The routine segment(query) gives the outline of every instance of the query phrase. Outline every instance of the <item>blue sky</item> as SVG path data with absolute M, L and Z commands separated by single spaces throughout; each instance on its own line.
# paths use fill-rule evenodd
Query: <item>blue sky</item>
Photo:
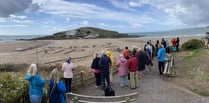
M 117 31 L 123 33 L 145 32 L 158 31 L 163 31 L 184 28 L 200 27 L 209 25 L 209 5 L 209 0 L 145 0 L 0 0 L 0 35 L 50 35 L 56 32 L 75 29 L 81 27 L 97 27 L 99 28 Z

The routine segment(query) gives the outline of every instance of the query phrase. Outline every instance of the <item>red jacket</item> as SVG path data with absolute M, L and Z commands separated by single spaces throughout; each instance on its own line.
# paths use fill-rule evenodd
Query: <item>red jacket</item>
M 136 57 L 133 56 L 129 58 L 126 64 L 126 65 L 130 72 L 134 72 L 137 71 L 138 67 L 138 62 L 136 58 Z
M 126 49 L 123 51 L 123 56 L 125 59 L 128 54 L 128 51 L 130 50 Z

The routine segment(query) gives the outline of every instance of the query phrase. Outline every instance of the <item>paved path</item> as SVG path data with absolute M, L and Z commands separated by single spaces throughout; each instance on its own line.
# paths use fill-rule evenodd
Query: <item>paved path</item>
M 113 83 L 112 86 L 116 93 L 116 95 L 120 95 L 130 93 L 136 92 L 137 91 L 139 93 L 138 100 L 139 103 L 209 103 L 209 99 L 201 97 L 183 88 L 179 87 L 174 84 L 171 83 L 166 80 L 161 76 L 157 75 L 160 73 L 158 73 L 157 64 L 155 60 L 153 68 L 153 71 L 149 72 L 146 71 L 145 73 L 145 77 L 144 78 L 139 80 L 139 86 L 138 88 L 133 90 L 128 87 L 121 88 L 119 85 L 119 79 L 117 74 L 114 75 Z M 93 84 L 88 87 L 83 89 L 80 93 L 81 94 L 95 96 L 100 96 L 104 94 L 104 92 L 100 89 L 95 88 L 94 85 L 95 84 Z

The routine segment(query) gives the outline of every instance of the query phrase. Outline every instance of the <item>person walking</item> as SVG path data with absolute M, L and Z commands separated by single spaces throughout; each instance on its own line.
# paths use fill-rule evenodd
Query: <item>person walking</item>
M 158 51 L 158 57 L 157 55 L 158 61 L 159 74 L 162 75 L 164 70 L 165 57 L 165 53 L 166 55 L 165 49 L 163 45 L 160 45 L 160 47 Z
M 114 60 L 112 54 L 109 48 L 108 48 L 106 52 L 106 55 L 110 58 L 111 62 L 111 64 L 109 68 L 110 70 L 110 81 L 112 84 L 113 78 L 113 73 L 114 63 L 115 65 Z
M 150 50 L 147 45 L 146 49 L 145 54 L 146 52 L 146 64 L 148 67 L 148 71 L 152 71 L 151 66 L 153 65 L 152 62 L 152 55 Z
M 124 55 L 120 55 L 119 59 L 117 60 L 116 65 L 117 66 L 120 79 L 120 85 L 121 87 L 128 86 L 128 68 L 126 66 L 127 60 L 122 56 Z
M 149 44 L 152 48 L 152 60 L 154 57 L 155 46 L 153 45 L 151 40 L 149 40 Z
M 176 47 L 177 51 L 179 51 L 179 47 L 180 43 L 179 45 L 180 40 L 179 37 L 177 37 L 176 42 Z
M 45 84 L 45 80 L 39 75 L 37 71 L 38 69 L 36 64 L 31 64 L 28 70 L 26 76 L 25 74 L 25 78 L 28 82 L 29 80 L 29 93 L 30 103 L 41 103 L 42 98 L 43 94 L 43 89 Z
M 128 60 L 126 64 L 127 68 L 129 69 L 130 75 L 130 88 L 132 89 L 136 89 L 138 84 L 137 75 L 138 77 L 138 70 L 137 72 L 138 67 L 138 63 L 136 57 L 132 54 L 134 53 L 129 53 L 130 58 Z
M 147 44 L 145 48 L 145 51 L 149 50 L 150 56 L 151 61 L 153 57 L 152 58 L 153 54 L 152 56 L 153 52 L 153 48 L 150 43 L 151 42 L 147 42 Z
M 71 57 L 68 57 L 66 60 L 66 62 L 62 64 L 62 70 L 64 73 L 65 87 L 66 85 L 67 91 L 68 92 L 72 92 L 71 87 L 72 82 L 73 74 L 74 65 L 71 60 Z
M 100 85 L 101 87 L 101 74 L 99 68 L 99 61 L 100 59 L 99 54 L 97 51 L 95 54 L 95 57 L 92 62 L 91 67 L 94 74 L 95 75 L 96 83 L 95 87 L 98 88 Z
M 156 40 L 156 44 L 155 45 L 156 51 L 155 52 L 157 56 L 158 49 L 160 44 L 159 40 Z
M 99 67 L 101 74 L 101 83 L 104 90 L 105 90 L 106 86 L 106 85 L 109 86 L 110 86 L 110 72 L 109 68 L 111 64 L 111 60 L 110 59 L 103 50 L 102 53 L 102 55 L 99 61 Z M 105 82 L 106 79 L 107 84 Z
M 46 103 L 66 103 L 65 98 L 64 96 L 66 92 L 66 88 L 64 84 L 60 79 L 59 77 L 59 73 L 56 67 L 55 69 L 53 69 L 50 76 L 50 80 L 48 81 L 48 85 L 49 89 L 48 92 L 48 102 Z
M 169 55 L 170 51 L 170 47 L 169 42 L 170 41 L 166 40 L 166 48 L 165 46 L 166 50 L 166 54 L 167 52 Z

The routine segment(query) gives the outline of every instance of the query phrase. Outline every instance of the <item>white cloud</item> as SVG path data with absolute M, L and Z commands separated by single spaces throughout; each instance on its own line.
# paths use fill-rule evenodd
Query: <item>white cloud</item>
M 10 18 L 15 19 L 26 19 L 28 17 L 24 16 L 19 16 L 11 14 L 12 15 L 9 15 Z
M 0 17 L 7 17 L 11 14 L 16 14 L 14 13 L 22 12 L 27 9 L 32 2 L 32 0 L 20 0 L 22 1 L 16 0 L 0 0 Z
M 126 10 L 135 11 L 135 10 L 130 7 L 129 6 L 128 4 L 130 3 L 126 0 L 109 0 L 110 3 L 115 7 Z
M 132 27 L 137 28 L 143 27 L 141 26 L 143 25 L 137 22 L 131 22 L 129 23 Z
M 89 24 L 90 23 L 86 20 L 83 20 L 81 23 L 81 25 L 88 26 Z
M 33 23 L 35 21 L 31 20 L 11 20 L 11 22 L 18 23 Z
M 39 3 L 34 3 L 30 5 L 28 9 L 29 12 L 34 12 L 40 9 L 39 5 L 37 4 Z
M 15 25 L 0 25 L 0 28 L 4 28 L 15 27 L 27 27 L 27 25 L 17 24 Z
M 172 17 L 174 17 L 185 24 L 190 25 L 194 25 L 194 26 L 198 24 L 208 24 L 209 22 L 209 11 L 208 13 L 209 8 L 208 3 L 209 5 L 209 0 L 175 0 L 171 1 L 163 0 L 141 0 L 139 1 L 135 1 L 136 3 L 146 5 L 144 4 L 149 5 L 159 10 L 163 11 L 167 14 Z
M 50 24 L 55 24 L 55 21 L 50 19 L 45 19 L 47 20 L 44 20 L 43 24 L 47 24 L 52 25 Z
M 68 22 L 71 20 L 70 17 L 66 17 L 65 20 Z
M 39 11 L 50 15 L 61 17 L 62 17 L 65 19 L 67 18 L 65 17 L 75 18 L 97 20 L 108 20 L 125 22 L 129 23 L 130 21 L 133 22 L 139 21 L 143 24 L 144 23 L 149 23 L 155 21 L 156 21 L 152 16 L 142 15 L 144 14 L 140 14 L 134 13 L 136 14 L 125 12 L 113 11 L 113 10 L 106 8 L 104 8 L 94 5 L 83 3 L 70 2 L 61 0 L 50 0 L 46 2 L 46 1 L 41 2 L 40 0 L 38 3 L 39 5 L 41 10 Z M 61 5 L 63 6 L 60 6 Z
M 137 2 L 130 1 L 129 4 L 129 6 L 133 7 L 137 7 L 142 5 L 141 4 Z
M 5 18 L 0 18 L 0 22 L 6 22 L 8 20 Z

